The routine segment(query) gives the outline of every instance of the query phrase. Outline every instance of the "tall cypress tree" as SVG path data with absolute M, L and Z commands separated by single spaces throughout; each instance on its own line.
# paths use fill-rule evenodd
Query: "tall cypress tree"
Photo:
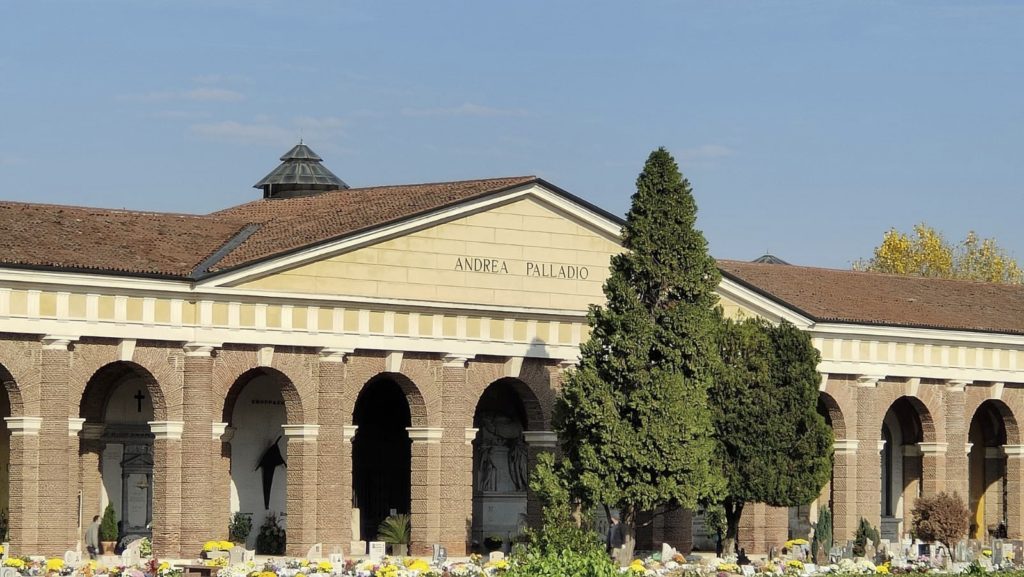
M 591 337 L 581 348 L 581 364 L 567 379 L 555 408 L 555 428 L 561 440 L 576 494 L 584 504 L 603 504 L 619 508 L 625 535 L 622 560 L 630 558 L 634 547 L 637 514 L 666 504 L 693 508 L 699 500 L 716 495 L 723 483 L 711 465 L 714 449 L 707 393 L 718 365 L 715 336 L 720 319 L 715 308 L 718 298 L 714 291 L 721 279 L 714 260 L 709 256 L 704 235 L 695 228 L 696 206 L 689 183 L 682 176 L 675 161 L 663 147 L 651 153 L 636 183 L 636 192 L 622 232 L 623 253 L 612 258 L 610 275 L 604 286 L 607 305 L 590 307 Z
M 745 504 L 759 502 L 778 507 L 805 505 L 813 501 L 829 478 L 832 464 L 832 433 L 822 416 L 817 413 L 820 377 L 816 369 L 820 356 L 807 333 L 784 321 L 777 326 L 759 317 L 723 322 L 720 335 L 721 373 L 709 395 L 718 444 L 718 462 L 728 484 L 723 499 L 727 525 L 723 548 L 728 554 L 734 550 L 738 528 Z

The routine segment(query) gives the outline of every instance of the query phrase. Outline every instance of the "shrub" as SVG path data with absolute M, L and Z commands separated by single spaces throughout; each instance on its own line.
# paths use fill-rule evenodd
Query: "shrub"
M 832 519 L 831 512 L 828 506 L 822 505 L 819 510 L 818 520 L 814 527 L 814 534 L 812 542 L 811 550 L 816 562 L 823 563 L 828 563 L 833 541 L 832 528 Z
M 526 554 L 513 557 L 510 567 L 504 577 L 570 576 L 577 577 L 621 577 L 622 574 L 609 557 L 601 548 L 581 552 L 568 549 L 559 552 L 549 551 L 545 552 L 538 549 L 530 549 Z
M 116 541 L 118 536 L 118 531 L 116 514 L 114 509 L 112 503 L 108 503 L 103 514 L 99 530 L 101 541 Z
M 252 530 L 252 522 L 250 514 L 239 512 L 235 512 L 233 516 L 229 521 L 229 525 L 228 529 L 230 538 L 233 543 L 240 544 L 245 544 L 249 535 Z
M 968 534 L 970 512 L 961 497 L 956 493 L 949 494 L 941 492 L 936 495 L 917 499 L 912 510 L 912 524 L 915 535 L 925 541 L 937 541 L 942 543 L 952 555 L 953 549 L 951 545 Z
M 857 529 L 855 533 L 853 548 L 852 552 L 855 557 L 864 557 L 866 550 L 866 546 L 869 540 L 877 547 L 880 540 L 880 536 L 878 530 L 869 523 L 863 516 L 859 521 Z
M 410 516 L 407 514 L 398 514 L 385 518 L 378 527 L 377 539 L 389 544 L 403 544 L 407 545 L 410 543 L 411 529 Z
M 258 554 L 271 555 L 281 555 L 285 553 L 286 539 L 286 532 L 280 525 L 276 513 L 271 512 L 267 515 L 258 533 L 256 543 L 256 551 Z

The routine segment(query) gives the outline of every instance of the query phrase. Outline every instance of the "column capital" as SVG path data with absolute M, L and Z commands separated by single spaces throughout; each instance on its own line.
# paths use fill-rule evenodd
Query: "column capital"
M 934 454 L 945 454 L 949 443 L 929 442 L 922 442 L 917 444 L 917 445 L 923 455 Z
M 211 425 L 211 440 L 220 440 L 223 442 L 229 442 L 233 436 L 235 429 L 229 426 L 229 423 L 223 422 L 213 422 Z
M 1002 448 L 1003 454 L 1009 457 L 1018 457 L 1024 456 L 1024 445 L 1003 445 Z
M 71 344 L 78 340 L 80 337 L 76 336 L 60 335 L 46 335 L 41 338 L 42 348 L 44 350 L 51 350 L 68 351 Z
M 966 444 L 965 442 L 965 453 L 969 455 L 971 451 L 974 445 L 975 444 L 971 442 L 967 442 Z
M 535 431 L 523 431 L 524 439 L 527 444 L 531 447 L 542 448 L 556 448 L 558 440 L 556 432 L 550 431 Z
M 856 439 L 835 439 L 833 447 L 836 454 L 852 454 L 856 453 L 860 442 Z
M 346 357 L 354 352 L 354 348 L 334 347 L 321 347 L 318 352 L 320 361 L 323 362 L 328 362 L 343 363 Z
M 70 437 L 77 437 L 78 435 L 83 429 L 86 419 L 84 418 L 78 418 L 68 417 L 68 431 Z
M 356 434 L 359 427 L 356 425 L 345 425 L 342 429 L 343 436 L 343 440 L 350 443 Z
M 973 380 L 961 379 L 948 379 L 946 382 L 948 390 L 952 392 L 963 392 L 967 386 L 973 383 Z
M 214 350 L 223 345 L 219 344 L 206 342 L 188 342 L 183 345 L 183 347 L 186 357 L 209 357 L 213 355 Z
M 464 429 L 464 439 L 466 445 L 471 445 L 475 439 L 480 429 L 468 427 Z
M 885 379 L 887 375 L 856 375 L 856 385 L 859 387 L 870 388 L 874 388 L 878 386 L 879 382 Z
M 156 440 L 181 440 L 184 425 L 184 421 L 149 421 L 148 424 Z
M 282 426 L 285 437 L 290 440 L 307 441 L 315 441 L 319 433 L 320 425 L 316 424 L 294 424 L 292 425 L 286 424 Z
M 458 353 L 447 353 L 442 355 L 443 366 L 446 368 L 465 368 L 467 363 L 471 359 L 470 355 Z
M 562 359 L 558 361 L 558 369 L 563 372 L 570 369 L 574 369 L 578 367 L 580 363 L 579 357 L 574 359 Z
M 406 427 L 410 440 L 414 443 L 421 442 L 427 444 L 436 444 L 440 443 L 443 435 L 443 428 L 437 427 Z
M 33 436 L 38 435 L 42 424 L 42 417 L 5 417 L 4 419 L 12 436 Z

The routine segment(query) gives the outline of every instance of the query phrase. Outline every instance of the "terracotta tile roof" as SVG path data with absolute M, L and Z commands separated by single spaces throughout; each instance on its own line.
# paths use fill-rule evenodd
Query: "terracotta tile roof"
M 295 198 L 259 200 L 207 215 L 190 215 L 9 202 L 0 202 L 0 265 L 184 278 L 208 271 L 196 270 L 201 266 L 215 272 L 243 265 L 471 199 L 537 181 L 535 177 L 508 178 L 353 189 Z M 259 224 L 250 235 L 247 224 Z
M 0 264 L 44 268 L 87 270 L 143 275 L 186 277 L 199 262 L 215 251 L 238 231 L 244 224 L 221 218 L 163 213 L 141 212 L 29 203 L 0 202 Z
M 795 266 L 719 260 L 718 265 L 724 276 L 737 282 L 818 322 L 832 322 L 988 332 L 1011 334 L 1024 334 L 1024 286 L 903 276 Z
M 214 266 L 210 271 L 222 271 L 258 260 L 334 239 L 390 222 L 399 220 L 464 201 L 537 181 L 534 176 L 351 189 L 295 198 L 263 199 L 214 213 L 212 215 L 264 224 L 261 228 Z

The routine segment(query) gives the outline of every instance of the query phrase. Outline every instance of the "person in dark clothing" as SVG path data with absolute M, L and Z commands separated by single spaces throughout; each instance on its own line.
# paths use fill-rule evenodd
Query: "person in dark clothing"
M 622 547 L 624 540 L 624 535 L 623 528 L 617 516 L 612 516 L 610 525 L 606 537 L 606 548 L 609 553 L 613 552 L 614 550 Z

